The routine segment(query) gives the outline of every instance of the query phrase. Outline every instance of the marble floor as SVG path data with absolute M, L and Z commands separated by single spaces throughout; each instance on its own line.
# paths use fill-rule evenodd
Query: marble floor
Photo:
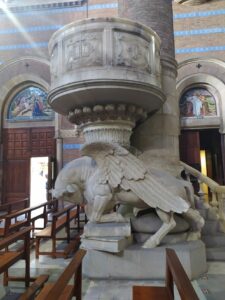
M 132 300 L 132 287 L 134 284 L 147 285 L 163 285 L 165 282 L 155 281 L 142 281 L 138 282 L 130 281 L 103 280 L 93 281 L 83 277 L 83 300 Z M 208 262 L 208 272 L 204 274 L 198 279 L 193 281 L 192 283 L 198 295 L 200 300 L 225 300 L 225 262 Z M 66 259 L 62 258 L 52 259 L 51 257 L 44 255 L 40 255 L 39 259 L 35 258 L 34 248 L 31 251 L 31 276 L 36 277 L 41 274 L 47 274 L 50 276 L 48 280 L 54 282 L 69 263 L 71 258 Z M 3 276 L 0 274 L 0 299 L 7 300 L 14 300 L 18 299 L 18 295 L 24 291 L 24 284 L 21 282 L 10 282 L 8 287 L 3 287 Z M 18 274 L 22 275 L 24 271 L 24 262 L 20 261 L 10 268 L 10 273 L 14 275 Z M 50 246 L 50 241 L 41 243 L 42 250 L 47 250 Z M 64 246 L 62 242 L 59 242 L 59 248 Z M 176 299 L 180 298 L 176 293 Z

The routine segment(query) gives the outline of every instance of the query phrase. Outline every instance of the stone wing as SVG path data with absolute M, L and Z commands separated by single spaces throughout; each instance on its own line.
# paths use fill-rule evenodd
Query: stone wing
M 161 209 L 166 212 L 170 212 L 171 211 L 179 213 L 187 211 L 190 205 L 185 200 L 178 196 L 174 195 L 159 182 L 155 176 L 146 170 L 143 162 L 124 148 L 118 145 L 103 143 L 94 143 L 84 146 L 82 153 L 84 155 L 91 156 L 97 163 L 100 170 L 99 175 L 99 182 L 103 183 L 107 183 L 113 188 L 117 188 L 118 186 L 127 191 L 131 190 L 134 193 L 147 204 L 152 207 Z

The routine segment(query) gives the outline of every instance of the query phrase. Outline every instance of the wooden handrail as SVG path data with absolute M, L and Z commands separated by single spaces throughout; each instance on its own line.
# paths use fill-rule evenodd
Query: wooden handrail
M 36 206 L 34 206 L 22 209 L 16 212 L 9 214 L 3 217 L 6 218 L 15 218 L 24 214 L 28 213 L 32 211 L 40 208 L 46 206 L 53 204 L 54 204 L 55 201 L 58 201 L 56 200 L 50 200 L 52 201 L 48 201 L 43 203 Z
M 166 249 L 166 286 L 170 292 L 171 296 L 174 297 L 173 288 L 173 282 L 174 282 L 176 286 L 182 300 L 199 300 L 199 299 L 186 273 L 175 252 L 173 249 Z
M 206 184 L 209 188 L 212 194 L 212 199 L 209 204 L 213 206 L 218 208 L 218 212 L 221 228 L 222 231 L 225 232 L 225 215 L 224 210 L 225 190 L 225 185 L 220 185 L 216 182 L 210 178 L 204 175 L 199 171 L 184 163 L 185 162 L 180 162 L 186 172 L 187 172 L 191 175 L 197 178 L 199 182 Z M 199 194 L 200 198 L 203 195 Z
M 6 237 L 2 240 L 0 240 L 0 249 L 4 249 L 5 248 L 14 242 L 18 241 L 23 235 L 29 232 L 32 228 L 32 226 L 28 226 L 30 227 L 27 227 L 23 229 L 18 232 L 14 233 L 9 236 Z
M 217 192 L 219 191 L 225 193 L 225 186 L 222 186 L 220 185 L 216 182 L 210 178 L 202 174 L 201 172 L 194 168 L 181 161 L 180 163 L 184 168 L 187 171 L 193 176 L 197 178 L 200 181 L 208 185 L 212 192 L 213 191 Z
M 6 214 L 10 214 L 13 210 L 13 207 L 16 206 L 16 207 L 20 205 L 21 204 L 23 204 L 24 207 L 22 208 L 25 208 L 29 206 L 29 198 L 26 198 L 24 199 L 12 202 L 6 203 L 1 204 L 0 207 L 0 211 L 2 212 L 6 211 Z M 5 215 L 1 216 L 2 217 Z
M 55 217 L 57 218 L 62 215 L 66 213 L 70 210 L 74 208 L 75 207 L 77 206 L 75 204 L 71 204 L 71 205 L 66 206 L 62 209 L 61 209 L 58 211 L 52 214 L 53 219 Z
M 176 254 L 173 249 L 166 249 L 166 286 L 133 286 L 133 300 L 174 300 L 174 282 L 176 286 L 180 295 L 181 300 L 199 300 L 199 299 L 187 275 Z

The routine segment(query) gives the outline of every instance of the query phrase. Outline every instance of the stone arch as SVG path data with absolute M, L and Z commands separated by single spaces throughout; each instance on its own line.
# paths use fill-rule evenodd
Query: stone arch
M 49 62 L 44 59 L 33 57 L 24 57 L 19 59 L 10 61 L 4 64 L 0 68 L 0 74 L 4 72 L 4 76 L 0 76 L 0 103 L 1 113 L 0 117 L 1 131 L 4 124 L 4 118 L 6 114 L 6 107 L 9 103 L 14 95 L 22 89 L 32 85 L 39 87 L 47 91 L 49 90 L 50 83 L 50 79 Z M 20 123 L 20 126 L 23 126 L 23 123 Z
M 9 128 L 19 129 L 22 127 L 28 127 L 32 129 L 37 126 L 40 131 L 44 132 L 46 126 L 46 130 L 50 130 L 52 126 L 54 132 L 55 120 L 48 121 L 42 122 L 18 122 L 12 123 L 5 121 L 7 111 L 7 107 L 10 103 L 14 96 L 19 92 L 25 88 L 31 86 L 35 86 L 40 88 L 48 92 L 50 85 L 50 70 L 49 63 L 45 58 L 32 57 L 24 57 L 6 62 L 6 63 L 0 66 L 0 87 L 0 107 L 1 111 L 0 116 L 0 141 L 1 145 L 0 152 L 0 157 L 3 157 L 3 144 L 2 146 L 3 139 L 2 139 L 4 127 Z M 2 190 L 3 174 L 3 164 L 1 159 L 0 161 L 0 199 L 3 192 Z M 27 128 L 23 128 L 24 130 Z

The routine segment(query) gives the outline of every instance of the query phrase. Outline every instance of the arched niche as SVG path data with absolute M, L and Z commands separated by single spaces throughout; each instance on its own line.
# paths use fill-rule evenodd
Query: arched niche
M 11 123 L 18 122 L 26 122 L 30 121 L 35 122 L 52 121 L 54 118 L 54 114 L 53 110 L 49 106 L 47 100 L 47 91 L 40 87 L 34 84 L 31 84 L 24 87 L 13 96 L 8 106 L 6 114 L 6 121 Z
M 207 118 L 213 117 L 217 116 L 217 108 L 216 101 L 214 97 L 208 90 L 206 87 L 193 87 L 184 92 L 180 99 L 179 105 L 180 109 L 180 114 L 181 118 L 197 118 L 201 119 L 206 117 Z
M 223 100 L 223 96 L 225 91 L 225 86 L 223 82 L 217 78 L 208 74 L 194 74 L 185 77 L 180 80 L 177 85 L 178 97 L 181 111 L 180 118 L 180 122 L 181 128 L 185 129 L 192 128 L 219 128 L 220 132 L 224 133 L 225 104 Z M 198 101 L 199 107 L 199 112 L 194 114 L 192 109 L 191 104 Z M 189 97 L 189 112 L 187 106 L 185 109 L 185 98 L 187 101 Z M 207 105 L 212 107 L 207 110 Z M 204 101 L 207 104 L 203 105 Z M 202 102 L 200 98 L 202 98 Z

